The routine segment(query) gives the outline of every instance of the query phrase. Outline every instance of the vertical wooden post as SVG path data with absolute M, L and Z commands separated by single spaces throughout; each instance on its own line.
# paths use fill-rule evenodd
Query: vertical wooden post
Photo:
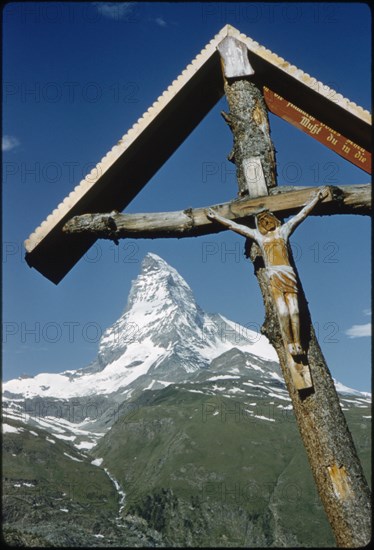
M 371 505 L 370 492 L 345 419 L 333 381 L 314 332 L 306 299 L 299 277 L 299 304 L 301 324 L 301 340 L 312 376 L 313 386 L 303 391 L 298 391 L 293 382 L 275 303 L 270 290 L 260 249 L 253 241 L 246 240 L 246 255 L 253 263 L 264 301 L 266 316 L 262 330 L 276 349 L 285 381 L 292 401 L 296 419 L 318 491 L 339 547 L 354 547 L 367 545 L 371 537 Z M 234 146 L 230 158 L 236 163 L 239 195 L 261 194 L 264 181 L 267 189 L 276 186 L 276 165 L 274 149 L 270 136 L 267 112 L 261 91 L 255 84 L 252 78 L 242 69 L 235 75 L 231 69 L 230 76 L 224 72 L 226 97 L 230 108 L 229 114 L 224 116 L 233 134 Z M 254 158 L 260 163 L 264 180 L 259 186 L 248 189 L 248 177 L 243 168 L 248 160 Z M 228 63 L 228 43 L 220 49 L 223 67 Z M 230 51 L 230 65 L 235 54 L 235 44 Z M 291 250 L 289 250 L 290 260 L 297 274 Z M 237 65 L 241 63 L 237 57 Z

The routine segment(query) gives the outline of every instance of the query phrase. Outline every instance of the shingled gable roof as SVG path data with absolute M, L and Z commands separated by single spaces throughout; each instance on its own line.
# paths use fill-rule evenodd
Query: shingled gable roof
M 289 63 L 229 25 L 225 25 L 178 77 L 95 167 L 31 235 L 25 242 L 27 263 L 56 284 L 61 280 L 97 239 L 90 235 L 68 235 L 62 232 L 63 226 L 71 217 L 85 213 L 120 211 L 124 209 L 213 107 L 224 94 L 220 55 L 217 47 L 228 35 L 244 43 L 248 50 L 248 59 L 254 71 L 255 80 L 294 104 L 298 110 L 304 111 L 354 143 L 359 148 L 369 149 L 371 138 L 371 114 Z

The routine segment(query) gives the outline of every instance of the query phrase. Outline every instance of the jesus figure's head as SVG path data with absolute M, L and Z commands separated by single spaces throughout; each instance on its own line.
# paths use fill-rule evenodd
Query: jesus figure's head
M 260 233 L 264 235 L 274 230 L 281 225 L 280 220 L 273 214 L 269 211 L 263 211 L 256 215 L 255 218 L 257 228 L 260 232 Z

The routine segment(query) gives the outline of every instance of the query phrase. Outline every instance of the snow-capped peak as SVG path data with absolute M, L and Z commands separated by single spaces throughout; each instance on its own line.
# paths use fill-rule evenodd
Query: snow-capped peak
M 99 344 L 98 358 L 91 366 L 74 371 L 66 371 L 59 374 L 42 374 L 26 379 L 8 381 L 3 388 L 11 394 L 35 396 L 75 397 L 79 395 L 108 394 L 135 384 L 137 379 L 156 369 L 160 380 L 176 381 L 201 368 L 207 368 L 211 361 L 234 347 L 273 364 L 277 359 L 274 349 L 264 336 L 248 330 L 217 314 L 208 314 L 199 307 L 189 286 L 180 274 L 157 254 L 148 253 L 143 260 L 140 273 L 132 284 L 126 308 L 120 318 L 104 332 Z
M 124 313 L 126 313 L 141 303 L 151 303 L 154 307 L 157 302 L 177 302 L 179 305 L 184 302 L 195 304 L 192 290 L 180 274 L 164 260 L 155 254 L 149 252 L 142 261 L 141 271 L 138 277 L 133 281 Z
M 7 396 L 40 397 L 53 397 L 67 399 L 95 395 L 108 396 L 112 394 L 140 391 L 148 386 L 153 379 L 157 379 L 159 384 L 176 382 L 187 379 L 190 374 L 209 367 L 213 360 L 235 348 L 237 352 L 250 354 L 249 361 L 252 369 L 275 374 L 278 362 L 276 352 L 265 336 L 250 330 L 218 314 L 205 313 L 196 302 L 190 287 L 179 273 L 156 254 L 148 253 L 143 260 L 140 274 L 133 282 L 125 311 L 117 321 L 105 331 L 100 341 L 97 360 L 87 367 L 75 371 L 67 370 L 61 373 L 41 373 L 34 377 L 21 378 L 4 383 L 4 390 Z M 354 390 L 340 386 L 341 393 L 354 394 Z
M 67 370 L 61 373 L 41 373 L 33 377 L 21 377 L 4 383 L 4 401 L 7 417 L 46 429 L 57 438 L 74 443 L 77 449 L 90 449 L 118 418 L 119 412 L 146 390 L 159 390 L 170 385 L 177 387 L 181 383 L 189 387 L 187 391 L 208 395 L 248 395 L 252 392 L 265 393 L 272 399 L 290 402 L 280 371 L 276 353 L 265 336 L 246 328 L 218 314 L 210 314 L 203 311 L 196 302 L 191 289 L 181 275 L 156 254 L 148 254 L 143 260 L 140 275 L 133 281 L 126 309 L 119 319 L 104 332 L 100 342 L 97 360 L 87 367 L 76 370 Z M 367 408 L 372 396 L 347 388 L 335 381 L 337 389 L 344 398 L 345 405 Z M 208 387 L 194 386 L 206 379 Z M 274 421 L 259 415 L 253 415 L 258 419 Z M 277 405 L 285 409 L 284 402 Z
M 334 378 L 333 379 L 334 383 L 337 391 L 341 394 L 343 395 L 358 396 L 371 399 L 371 393 L 369 392 L 365 392 L 357 390 L 354 389 L 346 386 Z

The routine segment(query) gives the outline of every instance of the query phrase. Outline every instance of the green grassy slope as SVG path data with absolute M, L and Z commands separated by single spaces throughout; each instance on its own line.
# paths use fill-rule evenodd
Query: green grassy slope
M 327 546 L 334 545 L 334 540 L 318 497 L 292 412 L 277 408 L 277 401 L 257 400 L 256 413 L 259 418 L 247 414 L 245 401 L 240 396 L 232 398 L 206 396 L 202 393 L 187 391 L 192 386 L 180 385 L 178 390 L 173 386 L 153 394 L 149 392 L 137 401 L 132 413 L 121 418 L 101 441 L 94 451 L 96 456 L 103 458 L 106 466 L 121 483 L 127 495 L 125 513 L 137 514 L 146 519 L 152 527 L 161 532 L 167 542 L 173 545 L 234 546 Z M 363 420 L 364 409 L 355 409 L 346 412 L 356 440 L 367 474 L 370 470 L 369 424 Z
M 213 394 L 215 384 L 225 385 L 226 380 L 214 381 L 207 387 L 208 373 L 204 373 L 204 381 L 169 386 L 161 391 L 145 391 L 124 410 L 123 414 L 91 454 L 80 452 L 68 442 L 14 420 L 5 420 L 19 433 L 5 433 L 3 439 L 3 537 L 8 544 L 19 546 L 70 546 L 143 547 L 166 546 L 235 547 L 285 546 L 325 547 L 334 545 L 334 540 L 316 491 L 292 411 L 282 393 L 266 395 L 259 387 L 251 389 L 239 380 L 227 384 L 227 389 Z M 370 477 L 370 411 L 368 406 L 353 404 L 345 413 L 367 476 Z M 118 481 L 126 493 L 125 506 L 120 510 L 120 495 L 104 468 Z M 103 458 L 101 466 L 92 465 L 93 458 Z
M 119 524 L 117 520 L 119 505 L 119 497 L 114 485 L 104 470 L 92 464 L 93 457 L 82 454 L 67 443 L 52 436 L 43 430 L 32 428 L 19 422 L 6 420 L 8 424 L 20 430 L 18 433 L 4 433 L 3 440 L 3 537 L 7 544 L 17 546 L 94 546 L 129 545 L 153 546 L 155 540 L 145 524 L 135 518 Z

